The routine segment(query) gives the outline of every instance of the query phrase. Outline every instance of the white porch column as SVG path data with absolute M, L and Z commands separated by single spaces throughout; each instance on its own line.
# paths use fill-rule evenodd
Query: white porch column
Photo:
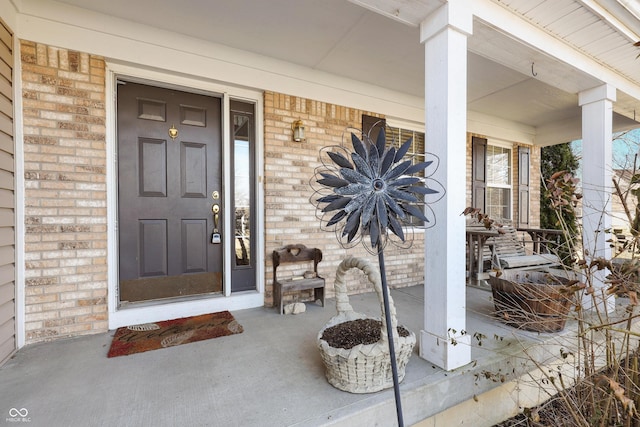
M 426 151 L 436 154 L 441 161 L 434 177 L 443 184 L 447 192 L 443 199 L 432 206 L 436 217 L 436 225 L 425 233 L 425 287 L 424 328 L 420 336 L 420 356 L 446 370 L 451 370 L 471 362 L 470 336 L 464 333 L 466 329 L 465 246 L 465 219 L 461 214 L 465 207 L 466 181 L 467 60 L 467 38 L 472 32 L 471 2 L 467 0 L 450 0 L 421 23 L 421 42 L 425 44 L 425 77 Z
M 582 134 L 583 156 L 582 174 L 583 198 L 583 241 L 584 247 L 588 254 L 587 263 L 591 257 L 603 257 L 610 260 L 611 252 L 605 233 L 596 231 L 611 228 L 612 167 L 612 121 L 613 103 L 616 99 L 616 89 L 608 83 L 579 93 L 579 104 L 582 108 Z M 602 297 L 603 280 L 608 271 L 604 270 L 594 274 L 594 280 L 592 284 L 596 289 L 599 305 Z M 604 309 L 611 312 L 615 307 L 615 300 L 612 296 L 604 300 Z M 585 304 L 591 304 L 590 298 Z

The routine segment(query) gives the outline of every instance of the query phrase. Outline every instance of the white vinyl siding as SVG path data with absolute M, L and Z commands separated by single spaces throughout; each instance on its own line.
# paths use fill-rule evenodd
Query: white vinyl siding
M 15 199 L 14 195 L 15 185 L 14 163 L 13 88 L 13 34 L 0 19 L 0 364 L 11 356 L 16 349 L 15 270 Z

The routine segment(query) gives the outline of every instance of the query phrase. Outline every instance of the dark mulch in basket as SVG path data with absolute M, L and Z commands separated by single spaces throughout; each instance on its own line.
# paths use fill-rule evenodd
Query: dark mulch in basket
M 360 344 L 373 344 L 377 342 L 381 339 L 381 321 L 373 319 L 358 319 L 352 321 L 344 322 L 328 328 L 323 332 L 322 339 L 326 341 L 331 347 L 338 348 L 349 349 Z M 406 337 L 410 335 L 410 332 L 402 326 L 397 327 L 399 336 Z

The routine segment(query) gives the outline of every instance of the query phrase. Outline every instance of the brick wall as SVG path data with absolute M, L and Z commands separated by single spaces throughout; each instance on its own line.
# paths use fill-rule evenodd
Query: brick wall
M 530 221 L 531 227 L 535 228 L 540 227 L 540 204 L 541 191 L 540 187 L 541 177 L 541 147 L 537 146 L 529 146 L 530 150 L 530 206 L 531 214 Z
M 107 330 L 106 230 L 105 139 L 105 66 L 103 58 L 26 41 L 21 41 L 22 78 L 23 86 L 26 251 L 26 342 L 34 342 L 56 337 L 79 335 Z
M 320 229 L 320 222 L 315 215 L 315 209 L 309 201 L 312 191 L 309 183 L 319 162 L 319 151 L 323 146 L 338 145 L 342 143 L 347 127 L 361 129 L 362 114 L 380 116 L 374 113 L 266 91 L 264 104 L 265 190 L 266 289 L 265 304 L 272 305 L 272 273 L 271 254 L 273 250 L 290 243 L 301 243 L 322 249 L 324 258 L 319 265 L 319 274 L 326 278 L 329 296 L 333 296 L 333 285 L 336 268 L 343 258 L 348 255 L 361 256 L 367 258 L 377 265 L 377 257 L 371 255 L 360 245 L 347 251 L 339 245 L 334 234 Z M 391 245 L 385 253 L 388 284 L 392 287 L 415 285 L 423 282 L 424 273 L 424 257 L 423 234 L 417 231 L 413 247 L 408 250 L 400 250 Z M 348 286 L 350 293 L 371 291 L 372 287 L 356 270 L 349 275 Z M 292 142 L 291 122 L 301 118 L 306 126 L 306 143 Z M 350 148 L 350 142 L 347 138 L 346 142 Z

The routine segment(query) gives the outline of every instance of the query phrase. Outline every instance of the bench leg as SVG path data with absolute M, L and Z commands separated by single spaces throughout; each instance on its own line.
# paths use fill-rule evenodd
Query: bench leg
M 315 288 L 314 291 L 314 297 L 315 301 L 320 300 L 321 302 L 323 307 L 325 306 L 324 287 L 320 287 L 322 288 Z
M 273 288 L 274 307 L 279 308 L 279 314 L 283 314 L 282 295 L 282 289 L 280 284 L 278 283 L 274 283 Z

